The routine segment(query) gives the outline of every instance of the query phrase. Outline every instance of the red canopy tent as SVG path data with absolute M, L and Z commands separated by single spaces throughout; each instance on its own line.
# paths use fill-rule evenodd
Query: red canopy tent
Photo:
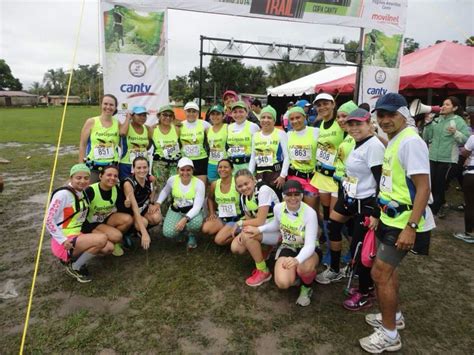
M 412 90 L 421 89 L 448 89 L 449 93 L 463 92 L 467 94 L 474 92 L 474 47 L 471 47 L 445 41 L 427 48 L 408 54 L 402 57 L 401 63 L 400 90 L 401 94 L 409 94 Z M 315 91 L 318 92 L 326 92 L 334 94 L 348 95 L 353 92 L 355 84 L 355 73 L 336 80 L 317 85 Z

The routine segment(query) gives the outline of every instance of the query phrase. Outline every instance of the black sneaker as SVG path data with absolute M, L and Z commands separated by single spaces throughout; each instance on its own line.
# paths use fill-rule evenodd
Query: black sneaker
M 89 273 L 86 267 L 84 266 L 79 270 L 74 270 L 72 267 L 72 263 L 69 263 L 65 265 L 66 272 L 71 276 L 81 283 L 87 283 L 92 281 L 93 280 L 89 277 Z

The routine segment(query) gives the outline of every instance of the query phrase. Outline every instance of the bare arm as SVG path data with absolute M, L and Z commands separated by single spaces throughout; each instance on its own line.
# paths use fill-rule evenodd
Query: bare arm
M 125 119 L 123 123 L 119 123 L 119 135 L 122 136 L 127 136 L 130 124 L 131 116 L 131 115 L 128 111 L 125 118 Z
M 90 119 L 87 119 L 82 129 L 80 137 L 79 148 L 79 160 L 78 158 L 79 163 L 83 163 L 86 156 L 86 150 L 87 142 L 90 136 L 92 127 L 93 127 L 94 121 L 92 118 L 88 118 Z
M 208 208 L 209 216 L 215 215 L 216 214 L 216 210 L 215 195 L 216 181 L 212 182 L 209 190 L 207 200 L 207 204 Z

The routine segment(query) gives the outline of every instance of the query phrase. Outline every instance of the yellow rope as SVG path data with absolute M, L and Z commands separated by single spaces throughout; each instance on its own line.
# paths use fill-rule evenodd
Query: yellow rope
M 47 202 L 45 208 L 43 223 L 38 247 L 36 257 L 35 264 L 31 286 L 28 303 L 21 343 L 19 353 L 21 355 L 23 354 L 28 327 L 35 286 L 39 265 L 45 229 L 49 201 L 53 190 L 53 184 L 56 170 L 64 124 L 70 90 L 78 45 L 84 10 L 85 0 L 83 0 L 76 40 L 69 78 L 67 89 L 66 98 L 64 106 L 56 149 L 48 194 Z

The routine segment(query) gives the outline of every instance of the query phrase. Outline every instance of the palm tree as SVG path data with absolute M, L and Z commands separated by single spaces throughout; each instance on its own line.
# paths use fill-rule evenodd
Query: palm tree
M 55 95 L 64 95 L 66 90 L 67 80 L 67 75 L 62 68 L 57 69 L 49 69 L 44 75 L 43 82 L 45 87 L 50 94 Z

